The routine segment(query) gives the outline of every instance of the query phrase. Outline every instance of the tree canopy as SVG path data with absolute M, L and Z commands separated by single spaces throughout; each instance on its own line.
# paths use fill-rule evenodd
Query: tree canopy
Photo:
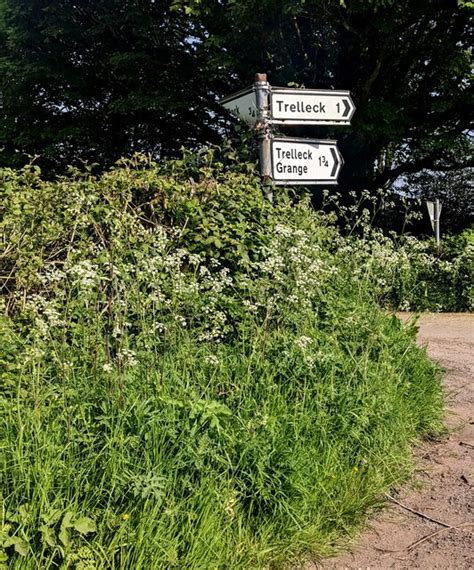
M 195 24 L 189 17 L 179 11 L 170 11 L 167 1 L 67 0 L 0 0 L 0 78 L 4 102 L 3 115 L 0 125 L 0 139 L 4 149 L 1 160 L 5 164 L 24 161 L 24 153 L 41 156 L 39 163 L 56 170 L 79 159 L 109 164 L 121 156 L 138 151 L 149 152 L 156 156 L 169 156 L 177 153 L 182 145 L 194 145 L 220 140 L 214 121 L 209 114 L 209 102 L 215 89 L 205 72 L 207 63 L 200 47 L 193 39 Z
M 218 104 L 219 98 L 252 83 L 255 72 L 266 72 L 272 85 L 294 84 L 307 87 L 349 89 L 357 106 L 351 128 L 292 128 L 289 135 L 337 138 L 346 163 L 340 181 L 342 188 L 381 188 L 401 175 L 426 169 L 448 171 L 471 165 L 470 118 L 472 114 L 469 19 L 473 11 L 469 4 L 443 0 L 295 0 L 291 2 L 280 0 L 115 0 L 0 0 L 0 81 L 4 104 L 0 114 L 0 164 L 21 164 L 28 155 L 40 155 L 39 163 L 56 171 L 79 159 L 99 162 L 104 166 L 135 151 L 148 152 L 156 157 L 175 156 L 182 145 L 191 148 L 222 140 L 232 120 Z

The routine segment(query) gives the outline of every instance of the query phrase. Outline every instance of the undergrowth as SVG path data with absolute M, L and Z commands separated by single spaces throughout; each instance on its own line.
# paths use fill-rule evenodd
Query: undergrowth
M 304 555 L 329 555 L 337 538 L 351 533 L 383 491 L 404 479 L 411 472 L 410 445 L 417 439 L 440 430 L 442 401 L 438 370 L 415 344 L 416 324 L 404 325 L 378 308 L 371 293 L 332 249 L 337 230 L 308 207 L 305 197 L 280 194 L 274 207 L 263 198 L 257 176 L 224 167 L 212 154 L 191 156 L 159 166 L 137 156 L 99 177 L 75 171 L 58 181 L 44 181 L 34 168 L 0 171 L 3 205 L 2 237 L 3 315 L 0 322 L 2 357 L 0 404 L 1 492 L 0 566 L 7 568 L 144 568 L 265 568 L 284 565 Z
M 381 190 L 374 194 L 364 191 L 358 195 L 354 192 L 349 193 L 353 205 L 348 206 L 341 203 L 341 194 L 325 191 L 324 205 L 337 212 L 338 224 L 343 230 L 335 241 L 339 263 L 348 264 L 355 280 L 359 281 L 360 288 L 371 291 L 378 304 L 389 310 L 447 312 L 471 311 L 474 307 L 474 229 L 467 229 L 459 235 L 443 235 L 438 246 L 434 238 L 417 237 L 404 232 L 384 231 L 376 225 L 377 217 L 384 208 L 394 207 L 394 203 L 386 200 L 391 196 L 385 191 Z M 405 204 L 405 226 L 422 217 L 419 212 L 413 211 Z
M 382 231 L 367 226 L 363 236 L 342 238 L 338 253 L 341 259 L 349 259 L 352 266 L 354 276 L 366 283 L 366 287 L 372 290 L 377 302 L 388 309 L 411 311 L 454 312 L 471 311 L 474 306 L 474 246 L 468 242 L 468 231 L 458 236 L 444 236 L 440 246 L 437 246 L 434 239 L 420 239 L 413 236 L 384 235 Z

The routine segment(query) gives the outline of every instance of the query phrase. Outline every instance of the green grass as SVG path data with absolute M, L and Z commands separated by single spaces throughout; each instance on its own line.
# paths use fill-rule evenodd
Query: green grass
M 218 347 L 218 366 L 205 363 L 211 351 L 184 335 L 171 344 L 168 351 L 122 375 L 109 375 L 77 365 L 64 372 L 52 363 L 38 362 L 20 377 L 2 411 L 3 452 L 5 457 L 4 502 L 14 533 L 28 541 L 29 556 L 14 556 L 15 568 L 56 567 L 62 558 L 73 560 L 88 553 L 97 567 L 136 568 L 157 567 L 230 567 L 255 568 L 294 557 L 306 550 L 325 555 L 336 536 L 349 532 L 385 489 L 405 478 L 411 468 L 409 444 L 438 424 L 440 401 L 439 384 L 433 381 L 433 368 L 394 317 L 385 317 L 373 309 L 363 321 L 322 334 L 315 321 L 315 329 L 304 331 L 318 342 L 307 354 L 318 358 L 310 373 L 291 336 L 280 330 Z M 98 531 L 83 536 L 71 528 L 66 543 L 58 537 L 65 512 L 94 520 Z M 50 525 L 50 545 L 46 542 L 44 520 L 56 511 L 58 519 Z M 19 506 L 28 504 L 28 513 L 19 516 Z M 361 324 L 368 334 L 360 334 Z
M 200 186 L 173 179 L 155 168 L 124 168 L 97 179 L 69 179 L 69 197 L 64 197 L 64 183 L 21 180 L 35 196 L 37 208 L 33 214 L 15 206 L 19 181 L 14 177 L 4 232 L 15 245 L 6 260 L 16 285 L 9 285 L 1 327 L 2 389 L 0 393 L 1 505 L 0 563 L 6 568 L 134 568 L 264 568 L 284 566 L 301 557 L 330 555 L 336 540 L 353 532 L 384 491 L 405 479 L 412 469 L 410 447 L 417 439 L 441 429 L 442 401 L 439 372 L 415 343 L 416 328 L 384 314 L 329 250 L 335 232 L 303 204 L 296 206 L 286 201 L 268 210 L 255 179 L 220 173 L 218 192 L 207 171 Z M 136 208 L 138 187 L 151 195 L 140 195 L 143 204 L 155 203 L 153 219 L 147 207 Z M 236 216 L 235 201 L 246 205 L 246 218 L 229 220 Z M 194 238 L 211 226 L 213 241 L 199 242 Z M 107 203 L 108 219 L 95 219 L 101 203 Z M 255 237 L 241 242 L 238 232 Z M 151 222 L 161 231 L 148 232 Z

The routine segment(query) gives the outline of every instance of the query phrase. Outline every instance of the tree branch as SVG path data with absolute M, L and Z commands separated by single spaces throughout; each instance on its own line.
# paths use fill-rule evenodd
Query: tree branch
M 294 16 L 293 19 L 293 25 L 295 29 L 299 42 L 302 54 L 304 59 L 307 64 L 309 60 L 309 57 L 305 49 L 304 45 L 300 28 L 296 16 Z
M 434 153 L 412 162 L 403 163 L 393 168 L 388 168 L 384 170 L 371 181 L 370 185 L 370 189 L 374 189 L 379 188 L 390 182 L 390 183 L 403 174 L 415 173 L 425 169 L 441 172 L 446 172 L 465 169 L 464 168 L 474 167 L 474 158 L 470 158 L 462 163 L 453 162 L 448 164 L 436 164 L 441 157 L 439 153 Z
M 361 90 L 361 94 L 360 101 L 363 102 L 367 101 L 369 94 L 373 84 L 379 75 L 382 67 L 383 58 L 384 58 L 385 51 L 383 48 L 379 53 L 379 55 L 376 61 L 375 66 L 371 74 Z

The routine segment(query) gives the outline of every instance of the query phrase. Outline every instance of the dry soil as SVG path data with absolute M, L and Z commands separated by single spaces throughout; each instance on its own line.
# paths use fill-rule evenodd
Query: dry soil
M 335 558 L 308 565 L 306 570 L 325 569 L 359 569 L 370 570 L 378 568 L 411 569 L 474 569 L 474 318 L 474 314 L 428 314 L 422 316 L 419 323 L 418 344 L 427 345 L 428 355 L 446 369 L 445 384 L 447 403 L 447 422 L 450 432 L 449 436 L 438 442 L 426 442 L 417 451 L 417 461 L 419 469 L 413 483 L 400 490 L 386 509 L 373 517 L 367 531 L 354 543 L 350 552 Z M 400 314 L 400 318 L 405 319 L 410 315 Z

